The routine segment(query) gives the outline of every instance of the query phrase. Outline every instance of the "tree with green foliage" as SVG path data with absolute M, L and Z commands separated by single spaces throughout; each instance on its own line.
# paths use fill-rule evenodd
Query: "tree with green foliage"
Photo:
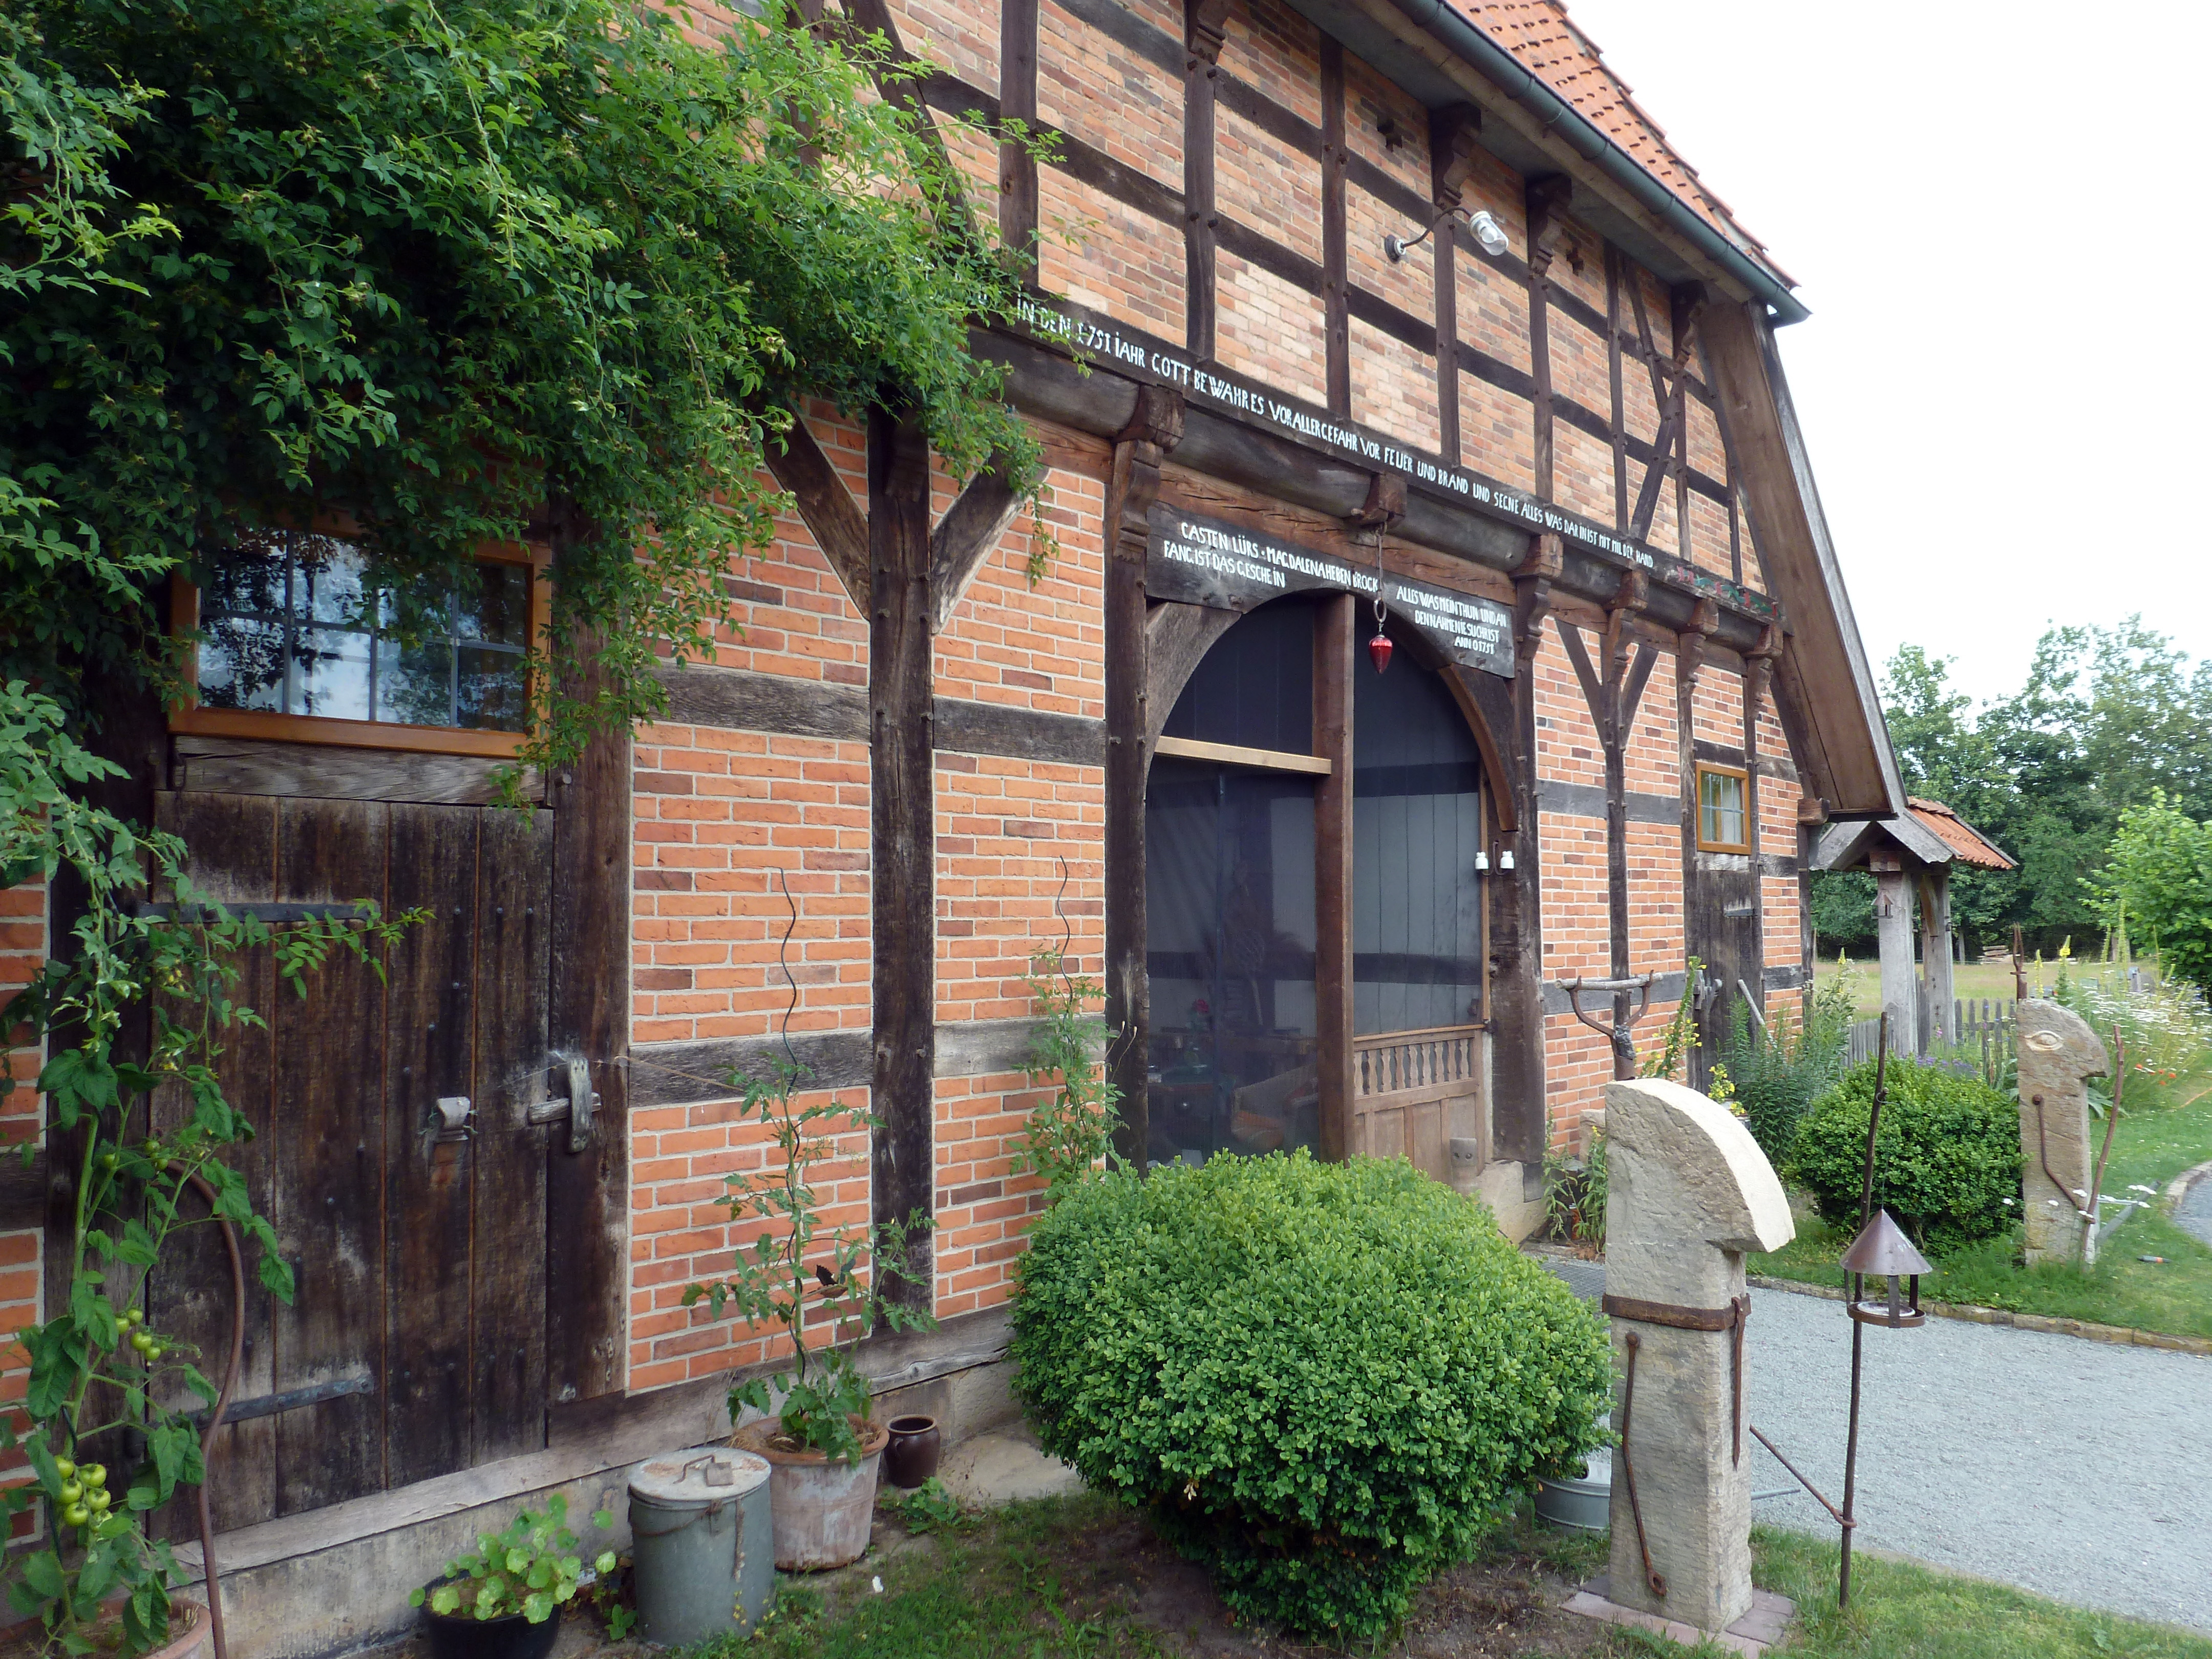
M 2212 823 L 2194 819 L 2159 791 L 2148 802 L 2124 810 L 2094 890 L 2110 905 L 2124 904 L 2135 927 L 2157 939 L 2164 972 L 2212 994 Z
M 701 653 L 726 612 L 721 580 L 732 556 L 765 544 L 781 498 L 760 472 L 800 397 L 912 413 L 956 476 L 992 465 L 1024 489 L 1037 481 L 1039 448 L 1003 400 L 1000 369 L 969 353 L 970 322 L 1007 313 L 1018 285 L 933 138 L 871 82 L 907 75 L 875 45 L 795 26 L 779 7 L 729 25 L 623 0 L 29 0 L 8 19 L 7 111 L 21 181 L 4 228 L 9 307 L 0 316 L 0 464 L 11 504 L 0 566 L 0 674 L 30 677 L 66 696 L 89 672 L 163 676 L 172 665 L 156 602 L 163 583 L 255 526 L 344 512 L 374 546 L 379 585 L 405 597 L 466 588 L 486 544 L 549 541 L 556 561 L 549 652 L 561 670 L 590 659 L 588 690 L 568 671 L 540 675 L 532 760 L 558 763 L 598 727 L 654 714 L 661 655 Z
M 732 559 L 764 545 L 786 501 L 761 473 L 805 397 L 915 422 L 955 476 L 988 467 L 1034 501 L 1040 453 L 968 332 L 1016 304 L 1018 262 L 971 214 L 940 141 L 879 88 L 916 74 L 849 30 L 805 27 L 775 0 L 752 18 L 603 0 L 20 0 L 0 17 L 0 885 L 41 879 L 76 895 L 55 965 L 0 1021 L 46 1041 L 46 1117 L 78 1174 L 71 1289 L 33 1332 L 26 1451 L 38 1479 L 9 1498 L 52 1505 L 54 1547 L 18 1557 L 9 1598 L 71 1652 L 106 1595 L 124 1592 L 123 1648 L 137 1653 L 165 1638 L 167 1559 L 139 1518 L 201 1469 L 192 1419 L 161 1401 L 206 1382 L 131 1316 L 191 1176 L 207 1182 L 224 1218 L 266 1244 L 225 1156 L 250 1129 L 222 1098 L 217 1068 L 226 1032 L 256 1018 L 230 997 L 240 951 L 271 945 L 295 979 L 338 947 L 374 957 L 398 924 L 372 915 L 276 933 L 195 900 L 186 847 L 101 811 L 100 711 L 174 692 L 183 658 L 164 606 L 173 576 L 197 580 L 251 532 L 341 515 L 359 528 L 405 626 L 473 585 L 484 546 L 542 542 L 553 555 L 550 625 L 532 645 L 533 718 L 523 763 L 557 766 L 601 730 L 648 718 L 661 707 L 660 663 L 702 653 L 727 617 L 723 578 Z M 148 1462 L 111 1485 L 80 1475 L 76 1438 L 120 1419 L 137 1426 Z M 149 1097 L 158 1085 L 189 1094 L 185 1123 L 149 1135 Z M 129 1060 L 125 1018 L 152 1026 L 154 1055 Z
M 2197 817 L 2212 817 L 2212 663 L 2193 662 L 2168 639 L 2132 617 L 2115 627 L 2053 627 L 2040 640 L 2021 690 L 1975 709 L 1948 678 L 1949 660 L 1908 644 L 1887 664 L 1881 686 L 1885 718 L 1908 793 L 1942 800 L 2020 862 L 2016 872 L 1954 867 L 1951 896 L 1954 920 L 1972 939 L 2002 939 L 2015 924 L 2045 945 L 2096 934 L 2107 916 L 2088 880 L 2101 868 L 2123 813 L 2160 793 Z M 1856 945 L 1873 938 L 1873 883 L 1862 872 L 1822 873 L 1814 879 L 1813 924 L 1823 945 Z

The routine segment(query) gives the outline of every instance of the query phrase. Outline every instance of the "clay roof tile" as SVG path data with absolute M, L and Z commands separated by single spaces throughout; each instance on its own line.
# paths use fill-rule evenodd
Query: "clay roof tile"
M 1569 19 L 1564 0 L 1455 0 L 1464 14 L 1721 234 L 1779 273 L 1759 241 L 1739 223 L 1724 201 L 1702 182 L 1696 170 L 1668 143 L 1662 128 L 1634 101 L 1630 87 L 1606 64 L 1597 46 Z

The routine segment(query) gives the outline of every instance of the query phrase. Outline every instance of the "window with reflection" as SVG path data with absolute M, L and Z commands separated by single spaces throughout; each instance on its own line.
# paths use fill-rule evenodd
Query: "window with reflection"
M 1700 850 L 1741 853 L 1750 850 L 1747 813 L 1747 777 L 1741 769 L 1700 764 L 1697 768 L 1698 811 L 1698 844 Z
M 315 532 L 270 530 L 245 536 L 217 556 L 199 599 L 197 698 L 203 708 L 520 734 L 528 727 L 527 657 L 532 624 L 532 569 L 525 563 L 486 560 L 475 566 L 475 580 L 456 586 L 410 586 L 374 580 L 372 556 L 359 540 Z

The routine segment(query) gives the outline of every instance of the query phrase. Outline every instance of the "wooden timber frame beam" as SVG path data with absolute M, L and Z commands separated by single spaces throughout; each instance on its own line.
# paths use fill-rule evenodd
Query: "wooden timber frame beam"
M 1169 387 L 1146 386 L 1114 443 L 1104 504 L 1103 523 L 1107 552 L 1103 599 L 1107 738 L 1105 775 L 1105 1018 L 1109 1031 L 1108 1073 L 1121 1094 L 1117 1151 L 1142 1171 L 1146 1165 L 1149 1140 L 1149 1038 L 1145 792 L 1150 756 L 1164 710 L 1152 711 L 1145 571 L 1151 532 L 1149 512 L 1158 494 L 1162 461 L 1182 441 L 1186 414 L 1182 397 Z
M 1322 288 L 1324 320 L 1327 407 L 1335 415 L 1349 416 L 1351 404 L 1346 174 L 1348 155 L 1346 118 L 1346 72 L 1342 45 L 1332 35 L 1323 34 L 1319 46 L 1322 124 L 1321 153 L 1323 269 Z
M 1185 55 L 1184 231 L 1186 254 L 1187 343 L 1193 359 L 1200 362 L 1211 362 L 1216 356 L 1218 314 L 1217 240 L 1218 221 L 1215 207 L 1216 108 L 1220 76 L 1219 60 L 1224 40 L 1230 0 L 1185 0 Z
M 1019 508 L 1020 498 L 993 465 L 976 474 L 933 528 L 928 445 L 914 410 L 874 409 L 866 418 L 868 506 L 865 513 L 803 420 L 794 414 L 782 449 L 769 455 L 769 471 L 794 497 L 803 520 L 869 626 L 868 737 L 870 759 L 872 1043 L 871 1086 L 878 1128 L 872 1138 L 872 1213 L 877 1224 L 902 1224 L 933 1213 L 935 1014 L 933 641 Z M 933 1296 L 931 1235 L 919 1228 L 908 1238 L 905 1281 L 891 1289 L 897 1300 L 925 1308 Z
M 1876 698 L 1874 673 L 1859 636 L 1768 320 L 1744 305 L 1708 305 L 1699 321 L 1698 337 L 1719 398 L 1723 427 L 1741 461 L 1743 493 L 1765 576 L 1789 617 L 1783 648 L 1773 669 L 1778 713 L 1783 717 L 1801 776 L 1832 819 L 1887 817 L 1904 809 L 1905 792 Z
M 1695 700 L 1698 684 L 1705 670 L 1707 644 L 1717 627 L 1717 607 L 1711 599 L 1701 600 L 1686 626 L 1678 631 L 1675 662 L 1675 721 L 1677 731 L 1677 769 L 1681 804 L 1680 860 L 1682 912 L 1686 930 L 1696 914 L 1699 882 L 1698 817 L 1700 811 L 1696 768 Z M 1684 996 L 1694 996 L 1696 988 L 1686 985 Z
M 1528 234 L 1528 307 L 1531 360 L 1534 492 L 1539 499 L 1548 502 L 1555 497 L 1554 416 L 1549 344 L 1548 308 L 1550 301 L 1549 266 L 1565 231 L 1565 214 L 1571 197 L 1571 181 L 1564 175 L 1554 174 L 1529 179 L 1525 188 Z
M 872 409 L 868 416 L 869 665 L 872 1050 L 872 1106 L 878 1125 L 871 1137 L 873 1221 L 901 1226 L 933 1214 L 935 1019 L 933 647 L 930 625 L 930 473 L 927 441 L 915 411 Z M 903 1281 L 888 1289 L 893 1300 L 926 1310 L 933 1299 L 933 1237 L 919 1226 L 908 1236 Z
M 1626 744 L 1657 653 L 1649 641 L 1634 641 L 1632 658 L 1627 622 L 1649 605 L 1649 581 L 1643 571 L 1626 571 L 1610 605 L 1601 639 L 1602 662 L 1594 665 L 1577 627 L 1556 618 L 1559 633 L 1583 690 L 1598 734 L 1604 758 L 1608 894 L 1609 977 L 1625 981 L 1631 974 L 1625 760 Z M 1613 999 L 1615 1030 L 1626 1026 L 1631 1014 L 1629 993 L 1617 990 Z
M 1456 258 L 1458 241 L 1455 220 L 1480 154 L 1474 141 L 1480 128 L 1480 112 L 1472 104 L 1455 104 L 1430 112 L 1432 207 L 1445 220 L 1433 240 L 1436 338 L 1448 348 L 1435 352 L 1437 381 L 1440 453 L 1456 465 L 1462 455 L 1460 416 Z
M 1561 539 L 1554 533 L 1525 538 L 1522 557 L 1514 568 L 1516 672 L 1508 699 L 1498 697 L 1497 677 L 1479 673 L 1466 676 L 1470 690 L 1486 706 L 1493 731 L 1510 732 L 1513 755 L 1494 792 L 1525 834 L 1495 829 L 1488 887 L 1492 1044 L 1492 1130 L 1494 1155 L 1540 1169 L 1548 1139 L 1545 1079 L 1545 1016 L 1542 996 L 1540 828 L 1535 785 L 1535 660 L 1565 562 Z M 1516 853 L 1510 878 L 1504 870 L 1504 854 Z
M 1039 0 L 1000 0 L 1000 115 L 1034 129 L 1037 117 Z M 1025 279 L 1034 283 L 1038 275 L 1036 240 L 1040 220 L 1040 190 L 1037 162 L 1024 146 L 1008 143 L 1000 145 L 998 220 L 1002 245 L 1013 254 Z
M 578 1154 L 552 1156 L 547 1166 L 546 1362 L 548 1398 L 557 1404 L 620 1392 L 625 1385 L 629 1243 L 628 1121 L 633 810 L 632 733 L 627 724 L 595 732 L 575 763 L 550 778 L 554 823 L 548 1035 L 551 1048 L 584 1054 L 599 1097 L 591 1144 Z M 556 508 L 550 522 L 553 580 L 557 586 L 572 550 L 593 538 L 595 528 Z M 572 696 L 587 702 L 598 694 L 599 677 L 593 640 L 579 638 Z

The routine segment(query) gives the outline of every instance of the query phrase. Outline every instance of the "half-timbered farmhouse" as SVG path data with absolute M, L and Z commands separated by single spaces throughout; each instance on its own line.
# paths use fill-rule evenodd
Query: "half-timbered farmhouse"
M 1685 995 L 1711 1035 L 1743 998 L 1773 1015 L 1808 983 L 1808 833 L 1905 806 L 1774 341 L 1802 312 L 1784 275 L 1547 0 L 846 0 L 855 17 L 933 65 L 927 106 L 1019 118 L 1057 138 L 1043 165 L 946 124 L 945 144 L 1012 240 L 1045 230 L 1021 325 L 977 331 L 1051 461 L 1042 527 L 992 478 L 950 478 L 898 419 L 815 408 L 775 470 L 798 504 L 772 549 L 727 573 L 733 620 L 712 662 L 668 670 L 667 718 L 543 782 L 533 811 L 488 804 L 542 569 L 518 553 L 432 662 L 324 626 L 357 552 L 339 535 L 279 534 L 179 610 L 204 630 L 198 703 L 137 733 L 138 811 L 187 834 L 216 897 L 273 908 L 368 896 L 433 911 L 377 979 L 341 967 L 307 1003 L 248 986 L 272 1028 L 239 1049 L 233 1097 L 265 1123 L 248 1171 L 301 1274 L 296 1306 L 254 1305 L 236 1420 L 214 1450 L 213 1499 L 234 1569 L 268 1610 L 251 1652 L 325 1651 L 389 1622 L 404 1528 L 474 1530 L 478 1508 L 562 1485 L 594 1502 L 623 1459 L 712 1431 L 730 1373 L 764 1348 L 680 1298 L 736 1242 L 716 1200 L 724 1175 L 762 1152 L 732 1130 L 729 1078 L 790 1042 L 812 1082 L 870 1106 L 882 1127 L 850 1145 L 836 1194 L 848 1215 L 931 1214 L 929 1296 L 945 1330 L 883 1360 L 889 1378 L 982 1415 L 1015 1261 L 1040 1199 L 1008 1152 L 1036 1091 L 1024 1075 L 1039 951 L 1102 982 L 1130 1156 L 1156 1162 L 1285 1148 L 1402 1157 L 1488 1202 L 1516 1237 L 1537 1224 L 1545 1151 L 1572 1145 L 1615 1068 L 1614 1023 L 1643 1050 Z M 167 1328 L 227 1320 L 228 1271 L 160 1287 Z

